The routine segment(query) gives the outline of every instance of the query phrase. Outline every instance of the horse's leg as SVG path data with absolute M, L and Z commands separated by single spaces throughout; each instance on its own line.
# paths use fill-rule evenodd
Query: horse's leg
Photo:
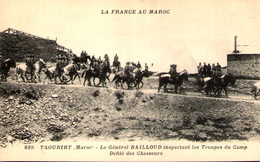
M 24 74 L 26 81 L 30 80 L 28 79 L 27 72 L 24 73 Z
M 167 93 L 168 93 L 167 87 L 167 83 L 166 83 L 162 86 L 164 86 L 164 92 Z
M 79 80 L 80 85 L 81 83 L 81 81 L 79 73 L 77 73 L 78 78 Z
M 85 86 L 85 83 L 87 79 L 85 78 L 84 77 L 83 86 Z
M 224 88 L 224 89 L 226 97 L 229 97 L 227 91 L 227 87 Z
M 137 81 L 136 84 L 136 90 L 140 89 L 139 88 L 139 83 L 141 82 Z
M 109 82 L 110 84 L 111 82 L 109 78 L 111 73 L 108 73 L 108 75 L 106 75 L 106 78 Z
M 25 82 L 24 73 L 21 73 L 20 76 L 22 78 L 23 82 Z M 18 76 L 17 79 L 18 81 Z
M 75 84 L 72 82 L 74 81 L 73 76 L 73 74 L 70 74 L 69 79 L 70 77 L 71 84 Z M 75 75 L 75 77 L 76 77 L 76 76 Z
M 161 86 L 163 85 L 159 84 L 158 91 L 159 92 L 161 88 Z
M 144 84 L 142 80 L 140 83 L 142 84 L 140 88 L 142 88 Z
M 175 87 L 175 92 L 177 95 L 178 91 L 178 85 L 173 86 Z

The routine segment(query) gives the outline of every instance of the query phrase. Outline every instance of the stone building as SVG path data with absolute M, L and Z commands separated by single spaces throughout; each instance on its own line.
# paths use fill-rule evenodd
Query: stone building
M 24 61 L 24 58 L 29 54 L 35 55 L 36 58 L 42 58 L 46 61 L 54 61 L 57 54 L 68 55 L 69 57 L 69 49 L 66 48 L 58 44 L 57 44 L 56 40 L 47 39 L 17 30 L 16 29 L 8 28 L 8 29 L 2 32 L 0 32 L 0 52 L 3 57 L 8 58 L 13 58 L 17 61 Z
M 239 78 L 256 79 L 260 79 L 260 54 L 245 54 L 240 53 L 236 54 L 228 54 L 227 57 L 227 71 L 228 73 L 232 73 L 235 77 Z

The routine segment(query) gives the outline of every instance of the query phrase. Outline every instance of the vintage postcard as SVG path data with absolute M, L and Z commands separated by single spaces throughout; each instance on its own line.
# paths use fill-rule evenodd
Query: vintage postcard
M 256 161 L 260 160 L 260 11 L 260 0 L 128 0 L 7 0 L 0 0 L 0 153 L 0 161 Z

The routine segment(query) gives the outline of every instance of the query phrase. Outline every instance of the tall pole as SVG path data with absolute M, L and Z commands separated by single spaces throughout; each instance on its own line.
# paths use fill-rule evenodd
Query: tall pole
M 233 53 L 239 53 L 239 51 L 237 49 L 237 36 L 235 36 L 234 39 L 234 49 Z

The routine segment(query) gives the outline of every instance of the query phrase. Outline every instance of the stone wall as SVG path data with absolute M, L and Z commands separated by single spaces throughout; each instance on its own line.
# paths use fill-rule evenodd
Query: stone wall
M 0 51 L 3 57 L 6 58 L 13 58 L 17 61 L 24 61 L 24 58 L 29 54 L 33 54 L 37 58 L 42 58 L 46 61 L 50 61 L 54 59 L 55 59 L 56 54 L 60 52 L 57 49 L 57 45 L 56 41 L 52 40 L 38 38 L 26 36 L 27 35 L 19 35 L 4 33 L 0 32 Z
M 256 79 L 260 79 L 260 54 L 228 54 L 227 57 L 227 69 L 228 73 L 232 73 L 235 77 L 239 78 Z

